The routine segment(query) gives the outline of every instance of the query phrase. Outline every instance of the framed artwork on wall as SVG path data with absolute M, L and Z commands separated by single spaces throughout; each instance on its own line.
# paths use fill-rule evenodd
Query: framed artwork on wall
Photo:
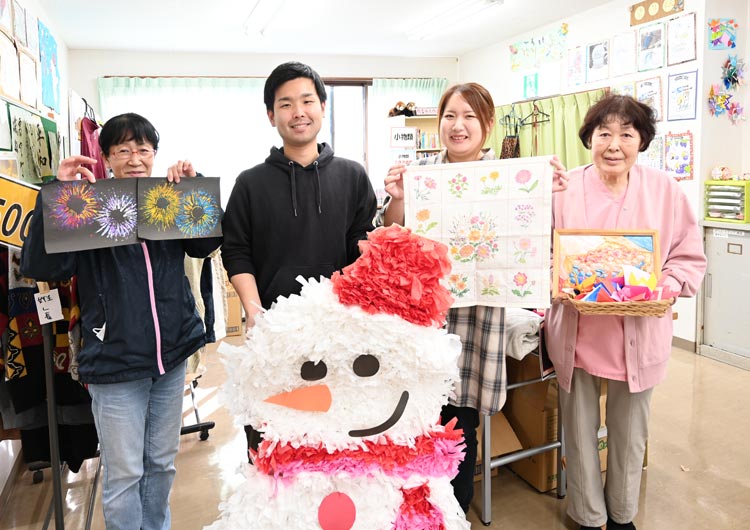
M 609 40 L 597 42 L 588 45 L 586 51 L 586 81 L 590 83 L 603 80 L 609 78 Z
M 4 95 L 15 100 L 20 100 L 19 66 L 17 50 L 11 37 L 0 31 L 0 92 Z
M 568 87 L 572 87 L 580 85 L 585 82 L 585 60 L 585 49 L 581 46 L 569 49 L 567 53 L 567 82 Z
M 698 72 L 697 71 L 686 72 L 669 75 L 668 79 L 667 110 L 667 120 L 671 121 L 695 119 L 697 112 L 697 80 Z
M 638 33 L 638 71 L 645 71 L 664 67 L 664 23 L 656 23 L 639 28 Z
M 38 86 L 37 61 L 26 51 L 19 51 L 18 55 L 19 59 L 20 95 L 21 101 L 30 107 L 37 108 L 38 102 Z
M 691 132 L 687 131 L 686 132 L 673 134 L 671 133 L 665 135 L 665 170 L 677 180 L 692 180 L 694 175 L 693 160 L 693 140 Z
M 737 30 L 739 25 L 734 18 L 718 18 L 716 19 L 710 19 L 708 23 L 708 30 L 707 34 L 709 50 L 719 50 L 736 48 Z
M 5 1 L 0 1 L 0 30 L 11 36 L 12 36 L 13 32 L 13 25 L 12 6 L 11 2 Z
M 636 31 L 629 31 L 617 34 L 612 37 L 611 54 L 611 76 L 615 77 L 636 72 Z
M 27 46 L 35 60 L 38 60 L 39 56 L 39 43 L 38 20 L 29 10 L 26 10 L 26 26 Z
M 610 89 L 612 93 L 619 95 L 635 97 L 635 84 L 632 82 L 626 82 L 610 86 Z
M 13 0 L 13 33 L 16 39 L 21 45 L 26 46 L 27 44 L 26 29 L 25 10 L 21 4 L 17 0 Z
M 47 27 L 42 21 L 38 21 L 40 56 L 40 62 L 42 93 L 42 103 L 56 112 L 60 112 L 60 99 L 59 95 L 60 87 L 60 77 L 58 65 L 57 46 L 56 40 Z
M 648 147 L 645 151 L 639 153 L 637 161 L 639 165 L 650 167 L 655 169 L 664 170 L 664 137 L 660 135 L 656 135 L 652 140 Z
M 695 13 L 689 13 L 687 14 L 667 21 L 667 65 L 673 65 L 696 60 L 696 36 Z
M 650 106 L 654 109 L 656 121 L 662 121 L 663 117 L 662 106 L 662 100 L 661 77 L 653 77 L 636 82 L 636 98 L 637 100 Z

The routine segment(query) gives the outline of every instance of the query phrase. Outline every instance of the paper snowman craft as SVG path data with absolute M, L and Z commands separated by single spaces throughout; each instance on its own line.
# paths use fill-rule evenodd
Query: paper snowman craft
M 223 391 L 225 403 L 240 425 L 253 425 L 264 437 L 239 489 L 220 505 L 221 517 L 206 529 L 214 530 L 269 529 L 365 530 L 470 529 L 450 484 L 463 457 L 463 438 L 461 430 L 438 424 L 441 407 L 448 400 L 458 376 L 457 361 L 461 348 L 459 338 L 443 330 L 444 317 L 453 300 L 440 281 L 451 269 L 446 247 L 396 226 L 374 230 L 367 241 L 360 242 L 361 258 L 330 279 L 301 281 L 301 294 L 278 299 L 271 309 L 259 316 L 243 347 L 223 346 L 221 350 L 229 378 Z

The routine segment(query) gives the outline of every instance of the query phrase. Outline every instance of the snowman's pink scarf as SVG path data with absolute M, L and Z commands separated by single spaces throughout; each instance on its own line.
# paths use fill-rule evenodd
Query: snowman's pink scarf
M 395 444 L 389 440 L 384 443 L 364 442 L 364 447 L 330 452 L 322 446 L 306 446 L 294 447 L 287 443 L 262 442 L 254 459 L 254 464 L 259 472 L 279 478 L 289 479 L 302 472 L 318 472 L 326 474 L 345 473 L 351 476 L 365 476 L 377 473 L 403 478 L 407 478 L 415 474 L 431 477 L 446 477 L 451 479 L 457 474 L 459 462 L 464 458 L 463 430 L 454 428 L 457 420 L 453 419 L 448 425 L 416 438 L 414 444 L 410 446 Z

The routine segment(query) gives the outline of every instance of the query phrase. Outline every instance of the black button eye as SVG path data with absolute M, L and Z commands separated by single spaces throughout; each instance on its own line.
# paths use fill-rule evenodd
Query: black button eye
M 376 374 L 379 370 L 379 361 L 375 356 L 367 354 L 368 355 L 361 355 L 356 358 L 353 364 L 353 370 L 355 374 L 361 377 L 370 377 Z
M 327 375 L 327 366 L 322 360 L 316 363 L 312 361 L 305 361 L 301 367 L 300 374 L 303 380 L 310 381 L 314 381 L 322 379 Z

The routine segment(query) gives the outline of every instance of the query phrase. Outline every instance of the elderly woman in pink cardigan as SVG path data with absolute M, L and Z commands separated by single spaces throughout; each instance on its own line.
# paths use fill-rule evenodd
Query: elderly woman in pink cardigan
M 650 403 L 653 387 L 664 379 L 671 351 L 672 331 L 671 310 L 663 318 L 580 314 L 572 307 L 555 301 L 546 318 L 546 343 L 559 380 L 561 412 L 567 446 L 568 513 L 583 529 L 635 529 L 633 520 L 637 512 L 642 465 L 647 437 Z M 595 229 L 656 229 L 662 251 L 660 285 L 686 298 L 695 295 L 703 278 L 706 262 L 696 216 L 679 184 L 663 171 L 636 165 L 637 154 L 648 147 L 655 134 L 655 120 L 652 108 L 627 96 L 607 95 L 590 109 L 579 132 L 580 139 L 592 152 L 592 164 L 569 171 L 568 192 L 555 194 L 553 200 L 553 222 L 555 228 Z M 608 383 L 607 411 L 608 453 L 606 486 L 602 487 L 601 473 L 598 456 L 599 398 L 602 380 Z

